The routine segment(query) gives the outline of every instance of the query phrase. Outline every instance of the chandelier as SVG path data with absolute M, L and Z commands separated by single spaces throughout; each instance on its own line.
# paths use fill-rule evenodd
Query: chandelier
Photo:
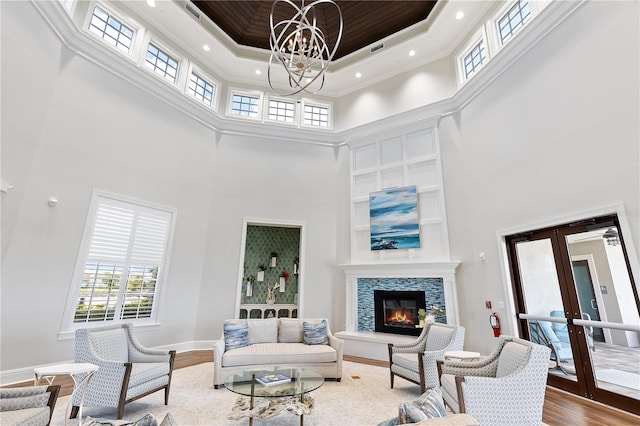
M 306 6 L 303 0 L 300 7 L 290 0 L 277 0 L 273 3 L 270 15 L 270 44 L 271 52 L 268 69 L 268 79 L 271 89 L 278 94 L 285 96 L 295 95 L 301 92 L 316 93 L 324 86 L 325 73 L 338 47 L 342 36 L 343 24 L 342 14 L 338 5 L 333 0 L 316 0 Z M 327 37 L 329 36 L 327 27 L 323 31 L 318 25 L 318 8 L 320 4 L 336 8 L 338 19 L 336 37 L 331 48 Z M 275 63 L 279 63 L 286 72 L 290 89 L 287 93 L 279 93 L 272 85 L 272 63 L 275 69 Z M 273 19 L 278 5 L 291 9 L 293 17 L 276 23 Z

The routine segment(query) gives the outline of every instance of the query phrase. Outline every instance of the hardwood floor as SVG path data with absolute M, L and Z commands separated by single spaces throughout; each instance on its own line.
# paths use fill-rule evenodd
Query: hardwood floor
M 547 387 L 542 421 L 551 426 L 625 426 L 640 425 L 640 417 L 579 397 L 551 387 Z M 194 351 L 177 354 L 175 368 L 181 368 L 213 361 L 213 351 Z M 69 395 L 73 389 L 73 381 L 67 376 L 56 377 L 54 383 L 62 385 L 60 396 Z M 349 356 L 344 356 L 345 361 L 358 362 L 385 367 L 389 364 L 385 362 Z M 33 383 L 31 381 L 12 385 L 9 387 L 29 386 Z

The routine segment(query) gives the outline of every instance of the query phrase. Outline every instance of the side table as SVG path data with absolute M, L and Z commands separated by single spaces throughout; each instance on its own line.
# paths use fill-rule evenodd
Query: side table
M 463 361 L 471 361 L 480 360 L 480 353 L 476 352 L 464 351 L 449 351 L 444 353 L 444 359 L 446 360 L 455 359 Z
M 69 412 L 75 392 L 82 386 L 82 392 L 79 406 L 78 421 L 80 426 L 82 423 L 82 410 L 85 393 L 89 383 L 93 375 L 99 368 L 97 365 L 89 363 L 66 363 L 34 368 L 34 385 L 38 385 L 39 381 L 43 378 L 51 385 L 57 375 L 69 375 L 73 380 L 75 386 L 65 410 L 65 425 L 67 424 L 69 416 Z M 83 378 L 78 381 L 76 375 L 85 374 Z

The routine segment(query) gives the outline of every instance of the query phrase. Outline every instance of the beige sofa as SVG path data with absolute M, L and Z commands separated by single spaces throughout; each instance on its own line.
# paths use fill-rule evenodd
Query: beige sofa
M 226 320 L 223 334 L 214 346 L 214 387 L 218 388 L 224 385 L 226 379 L 232 374 L 246 370 L 279 367 L 303 367 L 314 371 L 329 379 L 341 380 L 344 342 L 332 335 L 327 319 L 267 318 L 269 319 Z M 232 326 L 244 332 L 246 322 L 247 345 L 237 345 L 237 340 L 232 340 L 227 332 Z M 318 336 L 317 330 L 322 330 L 322 337 L 326 331 L 326 338 L 322 343 L 312 340 L 312 331 Z M 232 341 L 236 347 L 228 349 Z M 305 323 L 307 328 L 305 333 Z

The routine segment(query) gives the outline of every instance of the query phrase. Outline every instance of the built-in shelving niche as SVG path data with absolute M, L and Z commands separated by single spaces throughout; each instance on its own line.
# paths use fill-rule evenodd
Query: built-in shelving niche
M 283 222 L 260 220 L 244 220 L 243 231 L 243 249 L 239 274 L 236 318 L 299 317 L 302 285 L 302 249 L 304 237 L 303 227 L 301 223 Z M 281 287 L 274 289 L 275 301 L 272 305 L 267 303 L 267 290 L 277 285 Z M 261 265 L 265 267 L 263 281 L 258 281 L 258 270 Z M 288 278 L 282 288 L 281 277 L 283 271 L 288 271 Z M 276 253 L 275 267 L 271 265 L 272 253 Z M 251 286 L 251 291 L 247 291 L 247 285 Z M 256 278 L 249 284 L 250 278 Z

